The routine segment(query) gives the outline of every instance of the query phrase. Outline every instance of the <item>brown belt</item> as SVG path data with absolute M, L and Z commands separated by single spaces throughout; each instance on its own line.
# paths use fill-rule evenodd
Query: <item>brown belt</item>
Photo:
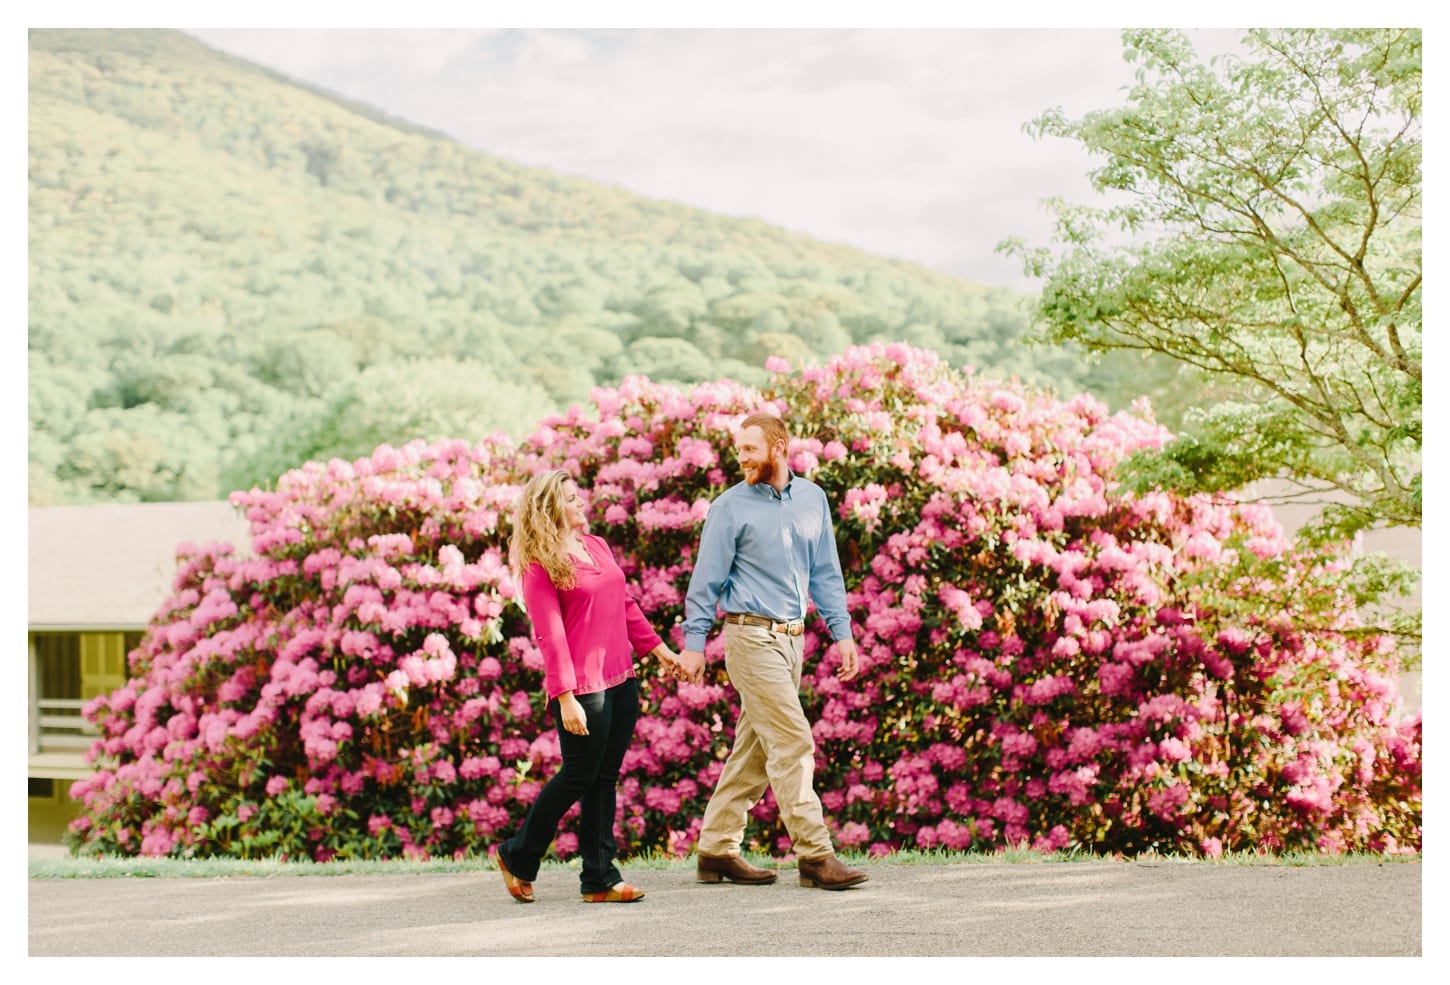
M 798 620 L 790 622 L 778 622 L 765 617 L 747 613 L 728 613 L 723 617 L 725 622 L 766 628 L 776 632 L 792 636 L 801 636 L 804 631 L 804 620 Z

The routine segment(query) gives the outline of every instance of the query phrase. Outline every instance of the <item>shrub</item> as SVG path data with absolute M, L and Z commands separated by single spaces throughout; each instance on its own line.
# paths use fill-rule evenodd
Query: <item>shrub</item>
M 557 738 L 542 711 L 541 661 L 505 561 L 508 509 L 529 474 L 545 466 L 572 470 L 588 494 L 592 527 L 612 543 L 645 611 L 675 646 L 700 523 L 711 499 L 732 482 L 732 429 L 747 412 L 772 407 L 792 428 L 791 465 L 830 494 L 863 669 L 855 682 L 836 681 L 836 655 L 811 623 L 802 691 L 817 739 L 817 783 L 838 845 L 879 853 L 906 847 L 1216 853 L 1253 848 L 1405 852 L 1420 848 L 1420 718 L 1402 715 L 1393 643 L 1361 626 L 1345 585 L 1348 546 L 1295 550 L 1266 510 L 1201 496 L 1133 495 L 1114 486 L 1114 464 L 1169 437 L 1143 407 L 1115 415 L 1086 395 L 1068 401 L 950 369 L 922 350 L 876 344 L 796 372 L 776 359 L 764 391 L 720 381 L 682 391 L 637 377 L 592 395 L 592 412 L 575 408 L 516 445 L 505 438 L 387 447 L 354 462 L 309 463 L 279 478 L 276 489 L 233 494 L 253 525 L 250 557 L 218 544 L 184 545 L 174 591 L 131 656 L 128 683 L 86 709 L 103 734 L 92 751 L 96 773 L 72 788 L 85 810 L 65 836 L 76 853 L 381 858 L 467 855 L 510 833 L 559 759 Z M 688 853 L 731 740 L 736 705 L 716 635 L 707 646 L 707 682 L 682 686 L 642 667 L 642 716 L 622 774 L 617 830 L 622 852 Z M 754 812 L 750 848 L 788 852 L 769 792 Z M 554 850 L 568 856 L 575 844 L 566 830 Z

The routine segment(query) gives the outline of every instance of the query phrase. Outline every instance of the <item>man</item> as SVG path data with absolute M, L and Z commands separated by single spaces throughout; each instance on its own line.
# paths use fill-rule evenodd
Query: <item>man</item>
M 836 677 L 845 682 L 856 676 L 858 665 L 828 501 L 820 486 L 792 473 L 786 464 L 788 433 L 780 419 L 763 413 L 746 417 L 736 435 L 735 450 L 745 478 L 718 497 L 709 508 L 685 602 L 684 649 L 678 661 L 681 679 L 703 681 L 705 639 L 715 620 L 717 601 L 724 612 L 726 669 L 741 701 L 734 745 L 705 812 L 697 848 L 697 882 L 774 883 L 776 873 L 747 864 L 739 855 L 749 812 L 770 785 L 796 852 L 801 886 L 840 891 L 868 880 L 865 872 L 847 867 L 836 857 L 813 784 L 815 743 L 799 695 L 807 598 L 813 599 L 837 646 L 842 663 Z

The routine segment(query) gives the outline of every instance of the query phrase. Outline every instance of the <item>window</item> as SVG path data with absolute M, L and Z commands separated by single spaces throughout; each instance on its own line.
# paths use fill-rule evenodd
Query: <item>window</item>
M 46 633 L 33 636 L 36 659 L 36 679 L 37 696 L 43 701 L 55 699 L 78 699 L 82 697 L 81 682 L 80 635 L 71 633 Z
M 81 713 L 84 705 L 99 694 L 108 694 L 126 681 L 128 653 L 140 644 L 142 632 L 114 632 L 80 633 L 44 632 L 31 634 L 31 753 L 67 752 L 77 753 L 89 748 L 96 733 Z

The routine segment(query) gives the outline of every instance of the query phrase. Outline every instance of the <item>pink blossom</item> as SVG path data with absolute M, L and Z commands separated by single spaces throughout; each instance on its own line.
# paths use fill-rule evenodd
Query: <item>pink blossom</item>
M 1127 494 L 1112 476 L 1121 459 L 1169 440 L 1143 403 L 1119 415 L 1086 394 L 1065 402 L 1019 383 L 988 382 L 905 344 L 874 343 L 772 378 L 770 395 L 724 380 L 683 391 L 635 376 L 540 424 L 533 435 L 388 445 L 352 462 L 308 463 L 232 500 L 253 526 L 248 556 L 225 545 L 190 545 L 166 601 L 133 659 L 134 679 L 86 706 L 98 732 L 94 777 L 74 786 L 87 811 L 71 835 L 104 851 L 218 851 L 205 826 L 184 823 L 209 789 L 237 789 L 248 798 L 234 815 L 246 836 L 270 813 L 246 805 L 301 783 L 339 840 L 366 828 L 369 849 L 403 857 L 453 857 L 514 828 L 559 760 L 553 722 L 539 712 L 542 662 L 506 556 L 510 513 L 526 477 L 545 467 L 584 477 L 592 519 L 629 533 L 615 544 L 631 595 L 674 646 L 701 523 L 730 474 L 732 432 L 746 413 L 769 407 L 789 420 L 791 465 L 829 480 L 862 676 L 845 684 L 817 613 L 809 613 L 802 690 L 815 741 L 819 792 L 840 844 L 882 854 L 906 846 L 1113 850 L 1115 840 L 1150 823 L 1173 849 L 1213 857 L 1224 848 L 1214 817 L 1231 810 L 1230 785 L 1254 797 L 1258 845 L 1411 852 L 1419 845 L 1421 723 L 1401 714 L 1394 647 L 1370 634 L 1338 584 L 1348 551 L 1295 549 L 1266 509 L 1168 493 Z M 641 663 L 642 714 L 621 774 L 617 832 L 624 850 L 688 852 L 732 737 L 737 704 L 718 635 L 708 640 L 706 683 L 677 686 Z M 288 852 L 325 859 L 320 825 Z M 771 825 L 778 815 L 770 794 L 751 813 Z M 1267 600 L 1263 607 L 1216 608 L 1218 599 Z M 1223 749 L 1249 750 L 1229 769 Z

